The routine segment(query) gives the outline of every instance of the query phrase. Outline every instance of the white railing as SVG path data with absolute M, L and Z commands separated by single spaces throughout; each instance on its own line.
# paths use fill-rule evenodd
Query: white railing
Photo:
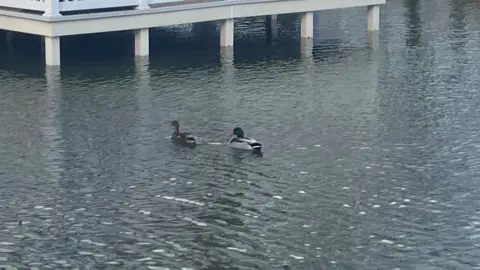
M 124 7 L 135 6 L 139 6 L 139 0 L 64 0 L 59 3 L 59 11 L 76 11 L 96 9 L 113 8 Z
M 43 0 L 3 0 L 0 2 L 0 6 L 2 6 L 12 8 L 29 10 L 38 11 L 45 11 L 45 4 Z
M 149 2 L 148 0 L 149 4 L 161 4 L 165 3 L 178 2 L 185 1 L 183 0 L 149 0 Z
M 43 11 L 45 16 L 60 16 L 60 12 L 89 10 L 110 8 L 129 7 L 135 7 L 139 9 L 149 8 L 149 4 L 155 4 L 185 1 L 183 0 L 0 0 L 0 6 L 18 9 L 36 11 Z

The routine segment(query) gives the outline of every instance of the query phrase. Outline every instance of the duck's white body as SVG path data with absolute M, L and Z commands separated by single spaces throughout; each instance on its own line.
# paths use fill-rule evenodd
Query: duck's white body
M 256 150 L 258 151 L 262 149 L 263 145 L 258 141 L 252 138 L 247 137 L 241 138 L 240 138 L 235 137 L 230 140 L 229 145 L 230 147 L 238 149 L 249 150 Z

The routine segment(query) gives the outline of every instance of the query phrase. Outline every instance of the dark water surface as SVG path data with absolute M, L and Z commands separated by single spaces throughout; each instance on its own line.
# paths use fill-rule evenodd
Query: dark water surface
M 234 56 L 219 53 L 215 24 L 174 27 L 152 30 L 150 63 L 133 60 L 132 34 L 120 33 L 64 38 L 61 80 L 57 70 L 49 69 L 45 78 L 39 38 L 16 35 L 12 48 L 0 41 L 0 217 L 0 265 L 12 269 L 376 269 L 480 269 L 480 136 L 479 78 L 480 40 L 480 4 L 476 1 L 389 1 L 382 9 L 379 49 L 373 50 L 368 46 L 364 8 L 316 13 L 316 35 L 312 54 L 302 53 L 309 45 L 300 42 L 297 16 L 279 16 L 278 36 L 266 40 L 264 17 L 238 21 Z M 234 152 L 225 145 L 235 125 L 265 144 L 263 157 Z M 172 132 L 169 121 L 178 119 L 183 130 L 196 133 L 200 144 L 195 150 L 174 147 L 167 138 Z

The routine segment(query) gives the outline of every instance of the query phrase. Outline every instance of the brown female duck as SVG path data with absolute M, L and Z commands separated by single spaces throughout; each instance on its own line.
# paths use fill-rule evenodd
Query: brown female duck
M 171 124 L 175 129 L 171 137 L 171 141 L 176 144 L 178 144 L 191 147 L 195 147 L 196 145 L 196 141 L 194 136 L 187 132 L 180 132 L 179 129 L 179 122 L 175 120 L 171 122 Z

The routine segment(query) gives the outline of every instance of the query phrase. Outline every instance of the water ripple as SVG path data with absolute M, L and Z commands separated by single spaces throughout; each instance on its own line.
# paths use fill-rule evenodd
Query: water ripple
M 451 269 L 479 269 L 480 211 L 477 211 L 480 155 L 478 93 L 479 82 L 475 61 L 479 55 L 474 1 L 444 1 L 389 1 L 383 9 L 379 49 L 374 51 L 366 46 L 364 8 L 322 12 L 315 16 L 317 36 L 311 58 L 301 55 L 298 16 L 279 16 L 277 36 L 267 39 L 264 18 L 249 18 L 236 22 L 236 46 L 232 63 L 218 56 L 218 29 L 215 23 L 159 28 L 151 32 L 152 55 L 146 71 L 118 55 L 131 38 L 130 34 L 117 33 L 94 37 L 64 38 L 66 60 L 59 81 L 49 83 L 31 63 L 23 64 L 22 52 L 0 61 L 0 144 L 0 178 L 4 187 L 0 191 L 0 268 L 21 269 L 65 268 L 146 269 L 315 269 L 321 267 L 331 269 Z M 235 125 L 265 144 L 263 157 L 231 150 L 227 144 Z M 195 133 L 199 143 L 196 149 L 178 148 L 169 142 L 172 118 L 180 121 L 182 130 Z M 72 45 L 85 44 L 109 49 L 94 53 Z M 2 56 L 9 50 L 0 42 Z M 102 63 L 92 66 L 90 60 Z

